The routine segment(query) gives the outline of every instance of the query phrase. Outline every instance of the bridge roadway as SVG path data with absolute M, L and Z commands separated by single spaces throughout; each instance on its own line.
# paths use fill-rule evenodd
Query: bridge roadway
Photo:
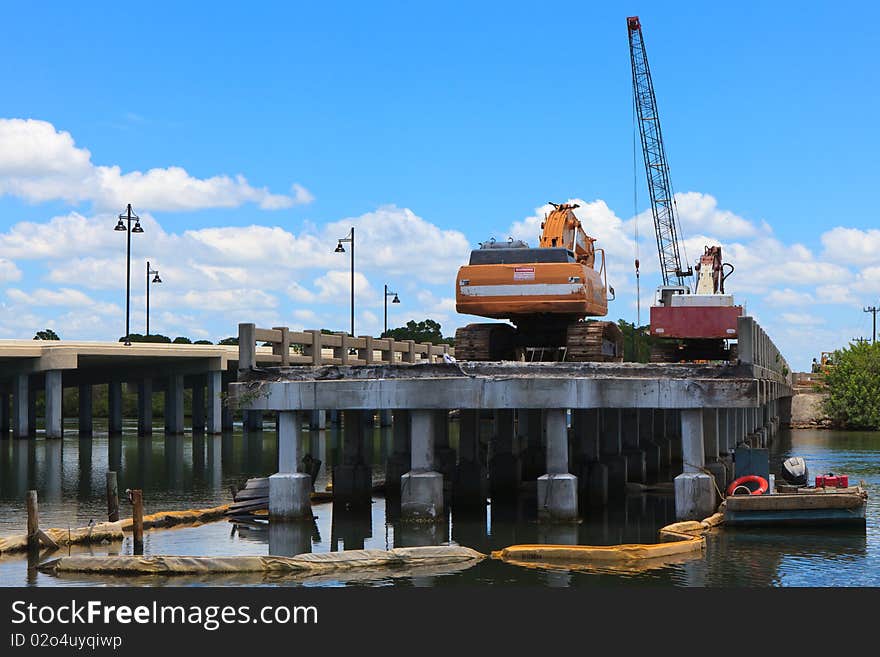
M 0 436 L 34 437 L 36 424 L 36 396 L 42 390 L 45 395 L 45 429 L 47 438 L 60 438 L 62 434 L 61 402 L 64 388 L 79 387 L 79 429 L 82 436 L 92 432 L 91 390 L 93 385 L 108 385 L 110 433 L 122 433 L 122 384 L 136 385 L 138 392 L 138 431 L 141 436 L 152 432 L 152 393 L 165 392 L 165 432 L 178 434 L 184 431 L 183 402 L 184 388 L 191 388 L 193 392 L 192 428 L 215 434 L 232 428 L 232 412 L 222 404 L 221 394 L 237 375 L 239 353 L 238 346 L 146 343 L 91 342 L 23 340 L 0 340 Z M 255 350 L 258 364 L 280 363 L 280 356 L 273 355 L 271 348 L 260 347 Z M 252 424 L 259 422 L 260 414 L 254 413 L 248 417 Z
M 308 476 L 297 472 L 302 456 L 301 431 L 305 413 L 324 408 L 342 412 L 344 430 L 341 462 L 334 471 L 334 495 L 369 502 L 370 472 L 362 453 L 362 414 L 384 409 L 393 411 L 394 451 L 386 466 L 387 492 L 400 495 L 402 516 L 422 520 L 443 518 L 444 489 L 452 488 L 453 505 L 485 505 L 487 496 L 494 500 L 515 495 L 523 481 L 536 480 L 539 520 L 574 522 L 585 505 L 603 505 L 609 497 L 625 494 L 628 484 L 644 484 L 665 473 L 674 476 L 677 517 L 698 520 L 713 513 L 718 503 L 715 485 L 722 489 L 733 476 L 732 456 L 738 445 L 764 449 L 790 414 L 791 377 L 771 342 L 751 350 L 747 324 L 740 340 L 743 357 L 737 364 L 541 363 L 458 363 L 444 364 L 266 367 L 243 369 L 229 387 L 230 398 L 243 408 L 279 412 L 279 472 L 270 478 L 270 515 L 291 518 L 309 515 Z M 450 410 L 459 419 L 458 453 L 450 448 L 447 431 Z M 488 443 L 489 459 L 485 459 L 481 443 Z

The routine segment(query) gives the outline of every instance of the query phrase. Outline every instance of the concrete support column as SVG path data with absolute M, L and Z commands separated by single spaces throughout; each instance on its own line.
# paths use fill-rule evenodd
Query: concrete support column
M 401 478 L 410 468 L 411 459 L 410 452 L 410 438 L 411 422 L 409 410 L 394 410 L 392 428 L 392 454 L 387 458 L 385 467 L 386 479 L 386 496 L 396 497 L 400 495 Z
M 723 490 L 726 488 L 728 477 L 727 467 L 720 461 L 721 452 L 720 443 L 721 423 L 719 409 L 713 408 L 702 408 L 703 416 L 704 450 L 705 460 L 705 467 L 713 476 L 718 487 Z
M 638 409 L 632 408 L 621 409 L 621 438 L 623 449 L 623 454 L 627 462 L 627 481 L 637 483 L 643 483 L 647 481 L 645 452 L 639 446 L 639 414 Z
M 661 465 L 661 448 L 654 440 L 655 431 L 654 422 L 655 409 L 639 409 L 638 432 L 638 443 L 639 447 L 645 454 L 645 468 L 647 477 L 655 475 L 659 472 Z
M 547 473 L 538 478 L 537 489 L 538 519 L 542 521 L 576 521 L 578 517 L 578 492 L 577 477 L 569 473 L 568 455 L 569 454 L 566 409 L 546 409 L 543 414 L 544 420 L 544 432 L 547 442 L 546 460 Z
M 702 520 L 714 512 L 716 495 L 711 475 L 702 472 L 705 465 L 705 452 L 703 430 L 703 409 L 682 409 L 681 414 L 682 451 L 684 472 L 674 479 L 676 518 L 680 520 Z
M 231 407 L 224 405 L 221 411 L 221 428 L 222 432 L 230 432 L 234 430 L 234 412 Z
M 151 379 L 145 377 L 138 385 L 138 399 L 137 403 L 138 423 L 138 436 L 145 436 L 152 435 L 153 421 L 152 398 L 153 388 Z
M 364 411 L 354 410 L 344 410 L 343 417 L 342 455 L 341 463 L 335 466 L 333 470 L 333 489 L 334 501 L 343 501 L 355 504 L 369 505 L 372 497 L 372 471 L 370 465 L 365 462 L 363 451 L 364 447 L 365 432 Z
M 191 423 L 193 432 L 204 433 L 206 425 L 205 391 L 206 383 L 202 376 L 196 377 L 192 390 Z
M 481 455 L 480 432 L 481 426 L 480 411 L 476 409 L 461 409 L 459 421 L 459 439 L 458 462 L 453 490 L 455 508 L 462 508 L 471 507 L 485 511 L 487 488 L 486 468 Z
M 627 478 L 627 458 L 622 454 L 621 409 L 617 408 L 602 408 L 601 412 L 602 432 L 600 444 L 600 459 L 607 466 L 608 476 L 608 492 L 610 497 L 619 497 L 625 494 Z
M 379 411 L 379 417 L 380 427 L 387 427 L 392 426 L 393 418 L 393 411 L 388 409 L 383 409 Z
M 108 383 L 108 433 L 111 435 L 117 435 L 122 433 L 123 422 L 122 401 L 122 383 L 119 381 L 112 381 Z
M 79 415 L 78 428 L 80 437 L 89 437 L 93 435 L 93 419 L 92 386 L 89 384 L 82 384 L 78 386 L 78 399 Z
M 218 371 L 212 371 L 207 373 L 207 432 L 211 434 L 219 434 L 223 431 L 222 420 L 223 411 L 222 404 L 222 372 Z
M 518 452 L 515 411 L 508 409 L 499 409 L 494 411 L 493 418 L 493 433 L 490 445 L 489 476 L 489 494 L 493 502 L 516 500 L 522 476 L 522 467 Z
M 571 422 L 573 467 L 578 479 L 579 498 L 589 506 L 604 506 L 608 499 L 608 468 L 600 459 L 601 414 L 599 409 L 573 409 Z
M 311 517 L 310 495 L 311 491 L 311 478 L 309 474 L 297 472 L 297 468 L 302 458 L 301 432 L 303 419 L 300 411 L 281 411 L 278 420 L 278 450 L 279 456 L 278 473 L 269 476 L 269 512 L 271 520 L 292 520 Z
M 539 409 L 519 409 L 518 414 L 518 428 L 520 436 L 525 436 L 526 440 L 525 449 L 521 457 L 522 467 L 522 476 L 524 480 L 534 480 L 546 472 L 545 452 L 543 446 L 544 442 L 543 429 L 543 411 Z
M 5 393 L 0 393 L 0 439 L 8 439 L 9 437 L 11 424 L 10 419 L 10 394 L 3 392 Z
M 45 422 L 46 438 L 63 438 L 62 412 L 62 398 L 63 394 L 62 377 L 62 372 L 59 370 L 50 370 L 45 373 Z
M 165 393 L 165 428 L 166 434 L 177 435 L 184 433 L 184 379 L 182 374 L 173 374 L 168 377 L 167 382 L 167 387 Z
M 244 428 L 249 431 L 263 431 L 263 412 L 260 410 L 245 410 L 243 420 Z
M 37 428 L 37 419 L 36 410 L 38 394 L 38 391 L 35 385 L 35 377 L 33 380 L 29 380 L 29 388 L 27 414 L 28 437 L 35 437 Z
M 678 409 L 665 409 L 664 414 L 664 418 L 665 424 L 664 429 L 666 438 L 670 443 L 671 459 L 673 464 L 680 464 L 683 460 L 683 452 L 681 411 Z
M 310 430 L 316 430 L 318 431 L 326 429 L 327 421 L 327 411 L 315 409 L 309 413 L 309 426 Z
M 401 517 L 405 520 L 439 520 L 444 516 L 443 475 L 434 470 L 434 436 L 435 424 L 434 413 L 430 410 L 419 409 L 410 411 L 411 419 L 411 470 L 402 477 L 401 486 Z
M 672 464 L 672 440 L 667 436 L 666 425 L 666 416 L 669 411 L 664 409 L 653 409 L 653 442 L 659 447 L 660 468 L 663 470 L 670 468 Z
M 433 415 L 435 424 L 434 431 L 435 461 L 435 467 L 444 477 L 445 482 L 451 483 L 455 477 L 456 461 L 456 454 L 454 450 L 450 448 L 449 437 L 449 411 L 445 409 L 435 410 Z

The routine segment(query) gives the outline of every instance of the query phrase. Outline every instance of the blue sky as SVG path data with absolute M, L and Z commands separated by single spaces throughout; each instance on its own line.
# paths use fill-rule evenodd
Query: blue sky
M 800 370 L 818 353 L 870 333 L 870 317 L 861 307 L 879 304 L 880 238 L 871 195 L 877 187 L 878 139 L 868 113 L 878 104 L 874 4 L 688 3 L 447 3 L 437 7 L 406 3 L 336 3 L 330 7 L 288 3 L 184 5 L 156 2 L 137 7 L 100 3 L 8 7 L 0 45 L 3 106 L 0 136 L 0 338 L 27 337 L 49 325 L 67 339 L 117 339 L 124 326 L 124 249 L 113 217 L 132 201 L 148 230 L 133 242 L 133 331 L 143 325 L 143 262 L 149 258 L 166 282 L 151 292 L 151 328 L 160 333 L 217 339 L 235 333 L 238 321 L 346 329 L 348 325 L 348 259 L 332 253 L 336 238 L 359 226 L 358 334 L 381 332 L 383 283 L 400 293 L 389 323 L 437 316 L 447 334 L 474 318 L 455 315 L 452 282 L 470 247 L 490 236 L 535 238 L 537 219 L 545 202 L 581 199 L 584 226 L 608 250 L 617 297 L 610 316 L 636 320 L 632 259 L 639 253 L 642 269 L 642 319 L 658 277 L 641 159 L 633 173 L 633 129 L 626 15 L 640 15 L 657 94 L 671 172 L 692 261 L 707 240 L 719 241 L 737 268 L 728 288 L 762 322 Z M 640 242 L 636 244 L 633 215 L 639 215 Z

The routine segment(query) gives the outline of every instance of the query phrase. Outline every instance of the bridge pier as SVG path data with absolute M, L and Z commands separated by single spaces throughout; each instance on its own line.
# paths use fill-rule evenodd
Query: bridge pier
M 411 470 L 403 475 L 401 483 L 401 517 L 405 520 L 440 520 L 444 515 L 443 475 L 434 469 L 434 432 L 436 424 L 432 410 L 416 409 L 410 411 L 411 421 Z
M 29 408 L 31 404 L 30 395 L 30 382 L 27 374 L 17 374 L 13 380 L 12 397 L 12 435 L 16 438 L 27 438 L 30 434 L 30 426 L 28 420 L 30 419 Z
M 640 423 L 639 410 L 635 408 L 621 409 L 621 439 L 623 449 L 622 453 L 626 460 L 627 466 L 627 482 L 640 483 L 646 483 L 647 479 L 646 456 L 644 451 L 640 447 Z
M 617 408 L 600 408 L 602 431 L 600 441 L 600 459 L 607 469 L 608 493 L 609 497 L 620 497 L 624 495 L 627 481 L 627 459 L 622 453 L 621 418 L 621 409 Z
M 138 400 L 137 404 L 138 418 L 138 436 L 143 436 L 152 435 L 153 423 L 152 397 L 153 391 L 152 379 L 146 378 L 138 382 Z
M 568 437 L 566 409 L 547 409 L 543 411 L 544 431 L 547 441 L 546 461 L 548 473 L 538 477 L 537 488 L 538 520 L 543 521 L 557 522 L 562 521 L 576 521 L 578 517 L 577 489 L 577 478 L 569 472 L 568 455 Z
M 589 409 L 573 409 L 571 423 L 573 467 L 578 479 L 579 499 L 585 504 L 593 507 L 606 505 L 608 498 L 608 468 L 600 460 L 601 409 L 591 408 Z
M 543 411 L 539 409 L 519 409 L 517 413 L 518 419 L 518 428 L 520 436 L 525 436 L 526 440 L 525 448 L 522 453 L 522 476 L 524 481 L 534 481 L 546 471 L 546 457 L 544 449 L 544 440 Z
M 45 372 L 44 381 L 45 393 L 45 424 L 46 438 L 63 438 L 62 407 L 63 386 L 62 385 L 62 374 L 61 370 L 50 370 Z
M 456 454 L 454 450 L 450 448 L 449 437 L 449 414 L 448 410 L 442 409 L 434 411 L 434 420 L 435 424 L 434 433 L 434 441 L 435 451 L 434 458 L 436 470 L 443 474 L 445 484 L 451 484 L 455 476 L 456 466 Z
M 80 438 L 93 436 L 93 409 L 92 388 L 92 384 L 80 384 L 78 388 L 78 430 Z
M 674 479 L 676 519 L 681 520 L 701 520 L 714 513 L 716 507 L 715 500 L 716 495 L 712 481 L 712 476 L 702 472 L 705 462 L 705 454 L 703 430 L 703 409 L 684 409 L 680 411 L 681 419 L 682 450 L 684 472 Z
M 303 420 L 299 411 L 279 411 L 278 432 L 278 472 L 269 477 L 269 514 L 271 520 L 293 520 L 312 517 L 310 500 L 311 486 L 311 476 L 297 471 L 302 458 L 301 430 Z
M 218 371 L 209 371 L 207 374 L 207 432 L 214 435 L 222 433 L 223 428 L 222 423 L 223 412 L 222 397 L 222 372 Z
M 9 437 L 11 424 L 10 419 L 10 395 L 4 392 L 0 394 L 0 439 L 8 439 Z
M 704 443 L 705 469 L 709 471 L 715 479 L 715 483 L 722 491 L 726 489 L 728 475 L 726 467 L 720 460 L 720 418 L 719 409 L 713 408 L 703 408 L 703 423 Z
M 661 465 L 661 451 L 660 447 L 654 440 L 655 432 L 654 423 L 655 409 L 639 409 L 638 426 L 638 442 L 639 448 L 645 453 L 645 470 L 646 476 L 654 476 L 659 472 Z
M 245 431 L 263 431 L 263 412 L 260 410 L 247 410 L 243 412 L 243 423 Z
M 516 412 L 511 409 L 496 409 L 493 414 L 493 433 L 490 445 L 489 476 L 489 494 L 493 503 L 516 500 L 522 479 L 522 468 L 517 447 Z
M 121 381 L 115 380 L 108 383 L 108 433 L 111 435 L 118 435 L 122 433 L 123 427 L 122 390 L 122 385 Z
M 206 428 L 205 390 L 206 382 L 203 376 L 199 375 L 194 378 L 192 389 L 191 406 L 191 424 L 193 433 L 204 433 Z
M 453 489 L 454 495 L 454 505 L 459 508 L 472 508 L 485 510 L 487 491 L 486 469 L 482 461 L 480 450 L 480 434 L 481 424 L 480 411 L 476 409 L 461 409 L 459 423 L 459 439 L 458 462 Z
M 327 422 L 327 410 L 312 410 L 309 414 L 309 426 L 310 430 L 325 430 Z
M 410 436 L 411 424 L 409 410 L 393 410 L 392 437 L 392 452 L 386 460 L 385 470 L 386 474 L 386 495 L 396 498 L 400 496 L 401 477 L 410 470 L 411 457 L 410 452 Z
M 354 410 L 344 410 L 343 415 L 342 456 L 341 463 L 335 466 L 333 472 L 333 492 L 334 500 L 367 505 L 371 503 L 372 489 L 372 471 L 370 466 L 365 462 L 363 453 L 364 439 L 364 411 Z
M 184 378 L 182 374 L 172 374 L 167 379 L 167 385 L 165 393 L 165 430 L 166 434 L 177 435 L 184 433 Z

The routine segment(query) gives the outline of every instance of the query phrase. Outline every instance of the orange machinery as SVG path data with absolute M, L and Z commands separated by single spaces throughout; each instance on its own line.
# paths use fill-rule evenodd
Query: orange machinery
M 577 204 L 552 204 L 554 209 L 545 216 L 538 248 L 533 248 L 521 241 L 510 240 L 506 243 L 485 242 L 471 252 L 469 264 L 460 268 L 456 279 L 456 308 L 459 313 L 509 320 L 512 324 L 498 322 L 470 324 L 457 330 L 455 337 L 456 357 L 461 360 L 515 360 L 620 361 L 623 355 L 623 335 L 616 323 L 584 319 L 608 315 L 608 291 L 613 296 L 613 288 L 608 288 L 603 250 L 595 247 L 596 240 L 586 234 L 574 212 Z

